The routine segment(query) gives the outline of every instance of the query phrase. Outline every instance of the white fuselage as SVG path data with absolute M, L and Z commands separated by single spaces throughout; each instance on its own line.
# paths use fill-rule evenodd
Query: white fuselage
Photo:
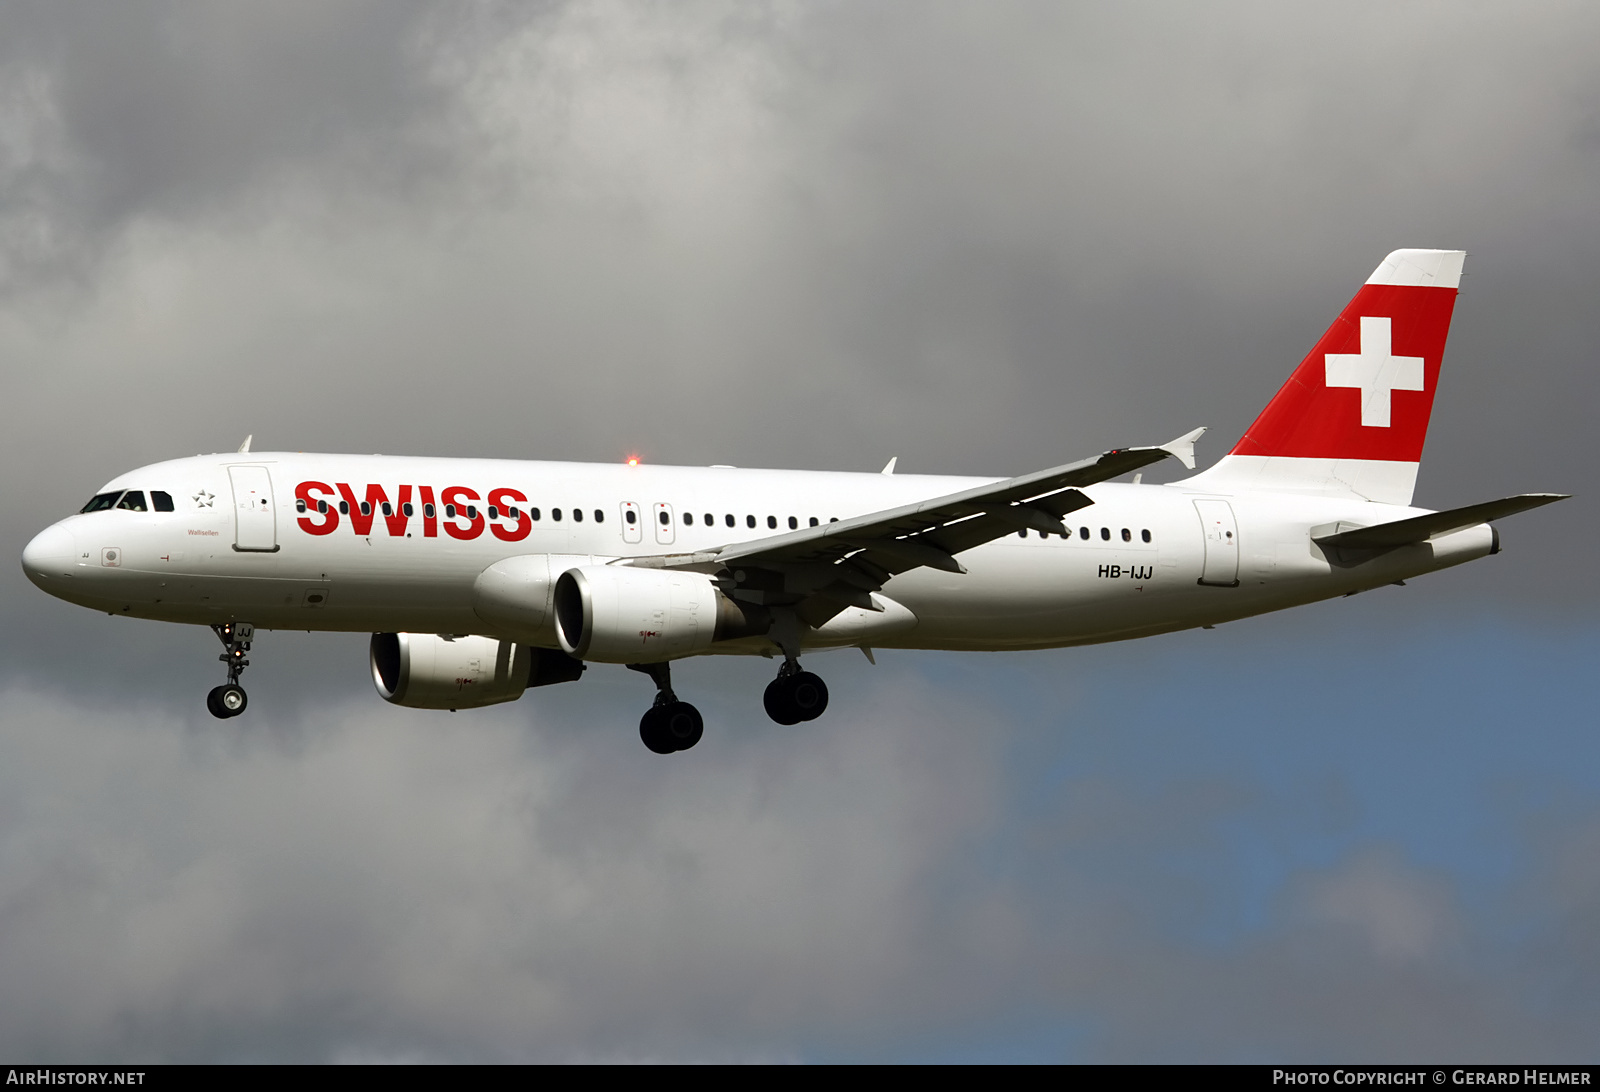
M 59 598 L 116 614 L 186 623 L 248 621 L 261 628 L 503 635 L 474 611 L 474 582 L 487 567 L 508 556 L 555 554 L 563 567 L 648 555 L 694 553 L 968 489 L 990 479 L 851 473 L 281 453 L 197 456 L 155 464 L 118 476 L 101 491 L 161 491 L 173 497 L 173 511 L 104 510 L 69 517 L 40 535 L 30 547 L 29 574 Z M 1065 517 L 1072 536 L 1017 533 L 960 554 L 964 575 L 921 567 L 891 578 L 881 594 L 903 609 L 857 628 L 811 634 L 807 644 L 974 650 L 1042 648 L 1115 640 L 1210 624 L 1379 586 L 1494 552 L 1494 532 L 1485 524 L 1347 566 L 1325 556 L 1312 536 L 1397 520 L 1424 510 L 1294 493 L 1204 491 L 1197 482 L 1160 485 L 1104 483 L 1083 490 L 1095 503 Z M 762 643 L 745 640 L 709 651 L 762 652 Z M 554 630 L 529 642 L 557 648 Z

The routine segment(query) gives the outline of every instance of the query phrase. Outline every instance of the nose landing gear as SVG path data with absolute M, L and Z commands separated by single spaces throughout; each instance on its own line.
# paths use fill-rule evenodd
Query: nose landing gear
M 766 712 L 773 721 L 783 725 L 790 725 L 816 719 L 826 710 L 829 697 L 827 686 L 819 676 L 800 668 L 797 660 L 786 660 L 777 677 L 765 690 L 763 700 Z
M 671 688 L 669 663 L 662 662 L 650 664 L 627 664 L 628 668 L 648 675 L 657 686 L 657 694 L 653 705 L 642 717 L 640 723 L 640 736 L 647 748 L 658 754 L 668 754 L 692 748 L 703 736 L 703 720 L 698 710 L 691 704 L 679 700 Z
M 249 662 L 244 656 L 250 649 L 253 638 L 253 624 L 236 622 L 211 626 L 227 650 L 218 657 L 227 665 L 228 683 L 211 689 L 206 698 L 207 709 L 217 718 L 226 719 L 239 715 L 245 710 L 248 701 L 247 694 L 238 683 L 238 678 Z

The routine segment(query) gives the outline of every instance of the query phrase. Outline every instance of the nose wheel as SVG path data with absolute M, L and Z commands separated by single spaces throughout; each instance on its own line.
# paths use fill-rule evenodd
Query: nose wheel
M 815 674 L 801 669 L 796 661 L 786 661 L 775 680 L 766 687 L 763 700 L 766 711 L 772 720 L 780 724 L 789 725 L 816 719 L 826 710 L 829 698 L 828 688 L 822 679 Z
M 208 710 L 218 719 L 227 719 L 243 712 L 248 702 L 247 694 L 238 684 L 226 684 L 213 688 L 207 695 L 206 702 Z
M 671 688 L 669 663 L 629 664 L 628 668 L 648 675 L 656 683 L 657 693 L 654 703 L 643 715 L 640 722 L 640 738 L 647 748 L 656 754 L 668 754 L 692 748 L 699 742 L 703 734 L 703 720 L 698 710 L 691 704 L 679 700 Z
M 249 623 L 229 623 L 211 626 L 226 650 L 218 658 L 227 665 L 228 683 L 213 688 L 206 697 L 207 710 L 217 719 L 226 719 L 242 714 L 248 703 L 247 694 L 238 682 L 240 674 L 249 664 L 247 657 L 253 638 L 253 625 Z

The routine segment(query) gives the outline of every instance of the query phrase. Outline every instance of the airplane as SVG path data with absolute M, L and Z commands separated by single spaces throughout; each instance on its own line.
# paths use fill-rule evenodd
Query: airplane
M 622 665 L 648 675 L 658 692 L 639 722 L 642 742 L 659 755 L 690 749 L 703 737 L 703 717 L 672 690 L 670 664 L 687 656 L 729 654 L 782 658 L 762 701 L 771 720 L 788 725 L 818 718 L 829 704 L 827 684 L 800 664 L 802 654 L 831 649 L 1036 650 L 1129 639 L 1219 623 L 1384 586 L 1500 551 L 1494 520 L 1564 498 L 1563 494 L 1523 494 L 1438 513 L 1410 505 L 1465 256 L 1463 251 L 1406 249 L 1388 254 L 1230 452 L 1209 469 L 1172 483 L 1143 484 L 1142 468 L 1172 457 L 1193 472 L 1199 428 L 1164 445 L 1113 449 L 1092 458 L 1004 480 L 900 474 L 785 470 L 316 454 L 239 451 L 155 463 L 114 477 L 80 510 L 33 537 L 21 559 L 29 579 L 52 596 L 115 615 L 211 626 L 223 644 L 227 681 L 206 696 L 216 718 L 240 715 L 248 701 L 239 681 L 258 628 L 370 632 L 370 673 L 381 697 L 400 706 L 457 711 L 516 700 L 529 688 L 577 681 L 591 663 Z

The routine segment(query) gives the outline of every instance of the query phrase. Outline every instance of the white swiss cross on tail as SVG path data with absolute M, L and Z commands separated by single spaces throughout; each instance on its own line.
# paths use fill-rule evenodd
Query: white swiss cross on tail
M 1395 390 L 1424 391 L 1424 361 L 1422 357 L 1394 356 L 1391 352 L 1392 339 L 1391 318 L 1362 316 L 1360 320 L 1360 350 L 1358 354 L 1325 354 L 1325 382 L 1328 387 L 1352 387 L 1361 389 L 1361 426 L 1388 428 L 1391 424 L 1391 392 Z

